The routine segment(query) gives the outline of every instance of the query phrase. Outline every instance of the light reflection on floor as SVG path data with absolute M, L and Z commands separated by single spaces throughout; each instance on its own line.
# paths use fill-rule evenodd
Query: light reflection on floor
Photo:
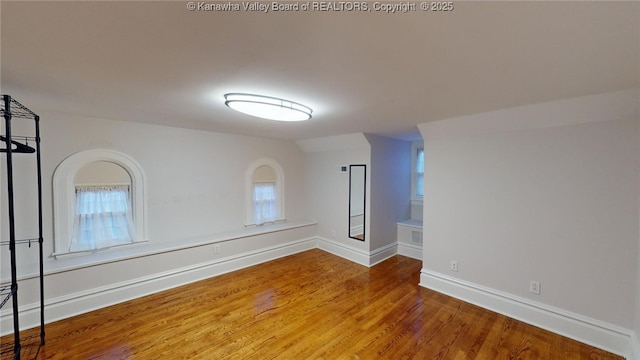
M 276 307 L 277 299 L 276 293 L 272 287 L 266 290 L 257 294 L 255 298 L 254 304 L 255 314 L 259 315 L 272 309 Z

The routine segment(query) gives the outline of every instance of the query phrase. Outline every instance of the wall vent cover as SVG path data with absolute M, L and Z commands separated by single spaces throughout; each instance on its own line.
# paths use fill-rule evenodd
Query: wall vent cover
M 422 233 L 421 231 L 412 230 L 412 234 L 411 243 L 419 245 L 421 245 L 423 244 Z

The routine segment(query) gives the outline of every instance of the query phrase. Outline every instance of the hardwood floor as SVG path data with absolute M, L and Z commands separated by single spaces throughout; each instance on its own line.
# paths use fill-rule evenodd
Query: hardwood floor
M 623 359 L 614 355 L 418 286 L 421 262 L 399 255 L 369 269 L 319 250 L 312 250 L 256 266 L 113 306 L 47 325 L 47 342 L 38 353 L 38 359 L 395 359 Z

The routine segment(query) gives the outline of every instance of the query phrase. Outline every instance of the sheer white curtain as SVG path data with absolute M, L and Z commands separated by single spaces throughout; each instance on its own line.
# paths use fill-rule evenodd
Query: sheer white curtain
M 424 149 L 420 148 L 417 150 L 416 167 L 415 171 L 416 175 L 416 182 L 415 187 L 416 195 L 420 197 L 424 196 Z
M 254 183 L 253 188 L 254 216 L 254 223 L 258 225 L 263 223 L 277 220 L 279 216 L 278 211 L 278 206 L 276 192 L 276 183 Z
M 129 187 L 130 186 L 89 186 L 76 188 L 76 208 L 74 226 L 74 233 L 70 247 L 69 252 L 95 250 L 133 242 L 132 230 L 133 226 Z

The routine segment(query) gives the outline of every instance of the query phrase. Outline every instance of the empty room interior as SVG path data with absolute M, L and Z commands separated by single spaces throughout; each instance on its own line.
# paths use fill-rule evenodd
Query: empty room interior
M 0 128 L 0 359 L 629 359 L 640 360 L 640 1 L 437 1 L 433 2 L 363 1 L 4 1 L 0 2 L 0 82 L 3 119 Z

